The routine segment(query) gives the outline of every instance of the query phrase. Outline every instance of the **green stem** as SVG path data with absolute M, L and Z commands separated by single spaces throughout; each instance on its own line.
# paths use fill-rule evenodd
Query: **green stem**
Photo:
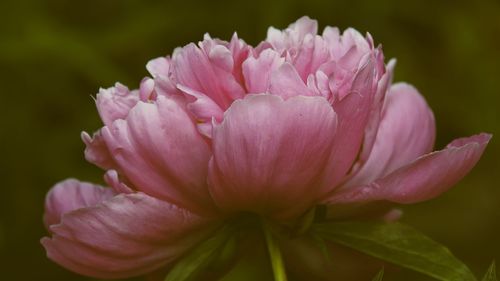
M 262 224 L 265 237 L 268 250 L 270 257 L 272 267 L 275 281 L 287 281 L 287 278 L 283 259 L 279 247 L 276 242 L 271 231 L 271 227 L 270 227 L 269 223 L 263 220 Z

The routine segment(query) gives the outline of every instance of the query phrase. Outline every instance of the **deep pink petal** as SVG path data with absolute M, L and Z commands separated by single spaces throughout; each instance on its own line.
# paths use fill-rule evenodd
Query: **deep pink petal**
M 346 188 L 368 184 L 377 179 L 387 175 L 393 171 L 411 162 L 421 156 L 428 153 L 432 150 L 435 138 L 435 123 L 433 114 L 425 100 L 414 87 L 403 83 L 399 83 L 392 86 L 386 99 L 382 115 L 382 119 L 378 130 L 373 148 L 365 163 L 361 163 L 361 167 L 354 176 L 346 183 L 341 188 Z
M 176 206 L 149 196 L 143 193 L 121 194 L 91 207 L 76 210 L 63 215 L 61 223 L 50 227 L 52 238 L 46 237 L 41 240 L 49 258 L 68 269 L 84 275 L 100 278 L 122 278 L 145 274 L 165 265 L 177 258 L 200 240 L 210 228 L 205 228 L 210 221 L 202 218 Z
M 161 198 L 187 209 L 194 211 L 205 211 L 212 203 L 206 185 L 207 168 L 210 155 L 209 147 L 197 130 L 193 121 L 186 111 L 173 100 L 160 96 L 155 103 L 146 103 L 140 102 L 131 111 L 126 120 L 116 120 L 111 127 L 104 127 L 102 131 L 103 137 L 122 173 L 137 189 L 155 197 Z
M 47 193 L 45 201 L 45 206 L 44 223 L 47 228 L 51 225 L 59 223 L 63 214 L 75 210 L 95 205 L 116 195 L 116 193 L 111 189 L 85 182 L 81 182 L 75 179 L 68 179 L 58 183 Z
M 226 114 L 222 123 L 214 127 L 213 138 L 213 147 L 214 155 L 211 161 L 209 178 L 211 194 L 218 205 L 226 211 L 248 211 L 267 214 L 276 217 L 284 217 L 302 212 L 311 205 L 318 195 L 318 181 L 334 136 L 336 127 L 336 115 L 327 101 L 321 97 L 311 97 L 297 96 L 284 101 L 281 97 L 270 95 L 247 95 L 244 100 L 235 101 Z
M 492 135 L 482 133 L 471 137 L 458 139 L 449 144 L 445 149 L 428 154 L 421 157 L 409 164 L 398 169 L 390 174 L 367 185 L 345 189 L 333 195 L 327 202 L 330 203 L 342 203 L 363 202 L 379 200 L 387 200 L 405 204 L 414 203 L 431 199 L 446 191 L 460 180 L 473 168 L 480 158 Z
M 115 86 L 107 89 L 100 89 L 99 93 L 96 96 L 96 105 L 100 116 L 102 120 L 106 126 L 110 125 L 114 120 L 119 119 L 124 119 L 139 100 L 139 96 L 137 92 L 131 91 L 125 86 L 121 84 L 117 83 Z

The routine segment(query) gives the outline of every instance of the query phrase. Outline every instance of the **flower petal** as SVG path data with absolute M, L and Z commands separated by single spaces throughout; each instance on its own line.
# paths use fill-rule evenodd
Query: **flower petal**
M 330 159 L 326 164 L 325 182 L 324 190 L 325 194 L 329 192 L 340 183 L 347 173 L 358 155 L 367 123 L 375 92 L 373 88 L 373 79 L 374 67 L 373 63 L 370 59 L 361 67 L 356 76 L 349 92 L 343 99 L 333 104 L 333 107 L 338 116 L 339 122 L 336 137 L 330 155 Z
M 284 63 L 275 71 L 271 73 L 270 87 L 269 91 L 271 94 L 280 96 L 285 99 L 292 97 L 301 95 L 304 96 L 310 96 L 314 95 L 310 89 L 306 85 L 299 75 L 296 69 L 289 63 Z
M 70 211 L 95 205 L 116 195 L 116 193 L 111 189 L 85 182 L 81 182 L 75 179 L 68 179 L 58 183 L 47 193 L 45 201 L 45 207 L 44 222 L 47 229 L 51 225 L 59 223 L 63 214 Z
M 125 86 L 117 82 L 115 86 L 107 89 L 100 89 L 99 93 L 96 96 L 96 105 L 100 116 L 102 120 L 106 126 L 110 125 L 114 120 L 119 119 L 124 119 L 128 114 L 131 108 L 133 108 L 139 100 L 139 94 L 133 91 L 132 92 Z
M 318 24 L 316 20 L 313 20 L 306 16 L 303 16 L 293 23 L 289 25 L 286 29 L 282 31 L 272 27 L 268 29 L 266 41 L 272 44 L 272 45 L 277 51 L 281 53 L 284 49 L 288 49 L 297 48 L 301 45 L 304 38 L 307 34 L 316 35 L 317 33 L 317 26 Z
M 195 44 L 190 44 L 181 49 L 174 50 L 173 59 L 173 65 L 172 70 L 178 84 L 204 94 L 209 97 L 218 105 L 222 108 L 227 108 L 234 99 L 239 98 L 244 95 L 244 90 L 233 75 L 234 60 L 230 51 L 224 46 L 217 44 L 213 39 L 207 39 L 201 43 L 203 49 L 198 48 Z
M 409 164 L 398 169 L 385 177 L 363 186 L 345 189 L 333 195 L 327 202 L 330 203 L 341 203 L 362 202 L 378 200 L 387 200 L 405 204 L 414 203 L 431 199 L 446 191 L 460 180 L 473 168 L 480 158 L 492 135 L 482 133 L 471 137 L 458 139 L 450 143 L 445 149 L 428 154 L 421 157 Z
M 435 140 L 435 123 L 433 114 L 425 100 L 414 87 L 403 83 L 399 83 L 392 86 L 387 96 L 382 115 L 382 119 L 375 140 L 374 146 L 366 161 L 352 178 L 341 187 L 348 188 L 352 186 L 358 186 L 370 183 L 413 161 L 417 158 L 431 151 Z
M 317 198 L 318 180 L 327 157 L 336 129 L 336 116 L 329 103 L 323 97 L 311 97 L 297 96 L 284 101 L 281 97 L 270 95 L 248 95 L 245 99 L 236 101 L 225 114 L 224 121 L 213 129 L 213 157 L 210 163 L 209 179 L 211 193 L 218 206 L 227 211 L 247 211 L 268 214 L 280 218 L 305 211 Z
M 139 190 L 192 211 L 205 211 L 213 206 L 206 185 L 207 168 L 210 155 L 209 147 L 197 130 L 193 121 L 184 109 L 173 100 L 160 96 L 155 103 L 147 103 L 139 102 L 131 111 L 126 120 L 116 120 L 113 125 L 102 129 L 102 135 L 115 161 L 119 165 L 121 173 Z
M 243 63 L 242 68 L 243 75 L 245 79 L 245 85 L 248 93 L 264 93 L 268 92 L 270 83 L 270 79 L 271 73 L 277 69 L 283 64 L 284 60 L 278 53 L 271 49 L 266 49 L 261 52 L 257 58 L 250 57 Z
M 86 147 L 84 152 L 85 158 L 88 162 L 92 163 L 101 168 L 106 169 L 115 168 L 116 164 L 113 159 L 103 139 L 100 131 L 98 131 L 91 137 L 88 133 L 84 132 L 81 133 L 81 140 L 85 143 Z
M 165 265 L 181 255 L 201 239 L 211 228 L 204 228 L 209 221 L 176 206 L 149 196 L 143 193 L 122 194 L 94 206 L 73 211 L 64 215 L 60 224 L 52 225 L 50 229 L 53 234 L 51 238 L 45 237 L 41 241 L 47 252 L 48 257 L 57 263 L 77 273 L 99 278 L 122 278 L 145 274 Z

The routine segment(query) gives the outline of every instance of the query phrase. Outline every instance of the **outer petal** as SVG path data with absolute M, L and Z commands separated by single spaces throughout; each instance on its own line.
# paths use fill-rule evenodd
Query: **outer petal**
M 127 87 L 119 83 L 118 82 L 115 86 L 108 89 L 100 89 L 100 90 L 96 97 L 96 105 L 100 116 L 105 125 L 110 125 L 114 120 L 119 119 L 124 119 L 139 100 L 139 95 L 135 92 L 130 92 Z
M 445 149 L 422 156 L 413 162 L 370 184 L 356 188 L 345 189 L 333 195 L 328 201 L 328 203 L 343 203 L 362 202 L 378 200 L 387 200 L 399 203 L 414 203 L 431 199 L 446 191 L 460 180 L 473 168 L 480 158 L 492 135 L 486 134 L 481 134 L 466 138 L 458 139 L 449 144 Z
M 47 228 L 51 225 L 59 223 L 62 215 L 67 212 L 78 209 L 95 205 L 116 195 L 114 190 L 89 183 L 79 181 L 75 179 L 67 179 L 55 185 L 48 193 L 45 200 L 45 206 L 44 223 Z
M 202 137 L 197 131 L 195 125 L 185 110 L 174 101 L 160 95 L 155 103 L 146 103 L 140 102 L 131 111 L 126 120 L 116 120 L 113 125 L 102 129 L 102 134 L 106 143 L 121 171 L 132 184 L 139 190 L 149 194 L 193 211 L 205 211 L 213 206 L 206 185 L 207 166 L 210 155 L 208 146 Z
M 386 100 L 381 120 L 373 148 L 367 160 L 358 171 L 342 188 L 347 188 L 367 184 L 390 173 L 396 169 L 411 162 L 417 158 L 431 151 L 435 140 L 435 123 L 433 113 L 422 96 L 418 92 L 415 88 L 407 84 L 400 83 L 392 86 Z
M 331 191 L 345 176 L 353 164 L 359 152 L 362 141 L 365 128 L 366 127 L 375 92 L 372 86 L 373 80 L 374 67 L 372 61 L 370 59 L 357 73 L 352 86 L 348 94 L 340 101 L 334 104 L 334 108 L 339 118 L 338 132 L 330 154 L 330 159 L 327 164 L 324 184 L 325 182 L 324 190 L 325 194 Z
M 85 143 L 86 147 L 84 152 L 85 158 L 88 162 L 92 163 L 103 169 L 115 168 L 116 164 L 109 151 L 103 139 L 100 131 L 97 131 L 91 138 L 88 133 L 84 132 L 81 133 L 81 140 Z
M 243 100 L 235 101 L 226 114 L 222 123 L 214 127 L 213 140 L 213 149 L 214 155 L 211 161 L 209 177 L 211 194 L 218 205 L 223 209 L 229 211 L 247 211 L 267 214 L 282 218 L 302 212 L 311 205 L 318 195 L 318 181 L 334 136 L 336 127 L 336 115 L 327 101 L 321 97 L 311 97 L 297 96 L 284 101 L 279 96 L 265 95 L 249 95 Z
M 199 230 L 208 223 L 208 219 L 203 219 L 185 210 L 142 193 L 122 194 L 92 207 L 75 210 L 64 215 L 60 224 L 51 226 L 52 238 L 45 237 L 41 241 L 47 252 L 48 257 L 59 264 L 71 270 L 81 274 L 101 278 L 121 278 L 144 274 L 163 266 L 177 258 L 201 239 L 207 232 Z

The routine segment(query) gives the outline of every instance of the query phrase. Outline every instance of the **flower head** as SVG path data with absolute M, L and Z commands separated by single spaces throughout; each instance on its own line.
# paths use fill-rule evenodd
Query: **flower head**
M 282 31 L 270 27 L 266 40 L 254 48 L 235 36 L 228 42 L 206 36 L 203 41 L 174 50 L 172 56 L 154 59 L 146 65 L 151 77 L 144 78 L 138 90 L 131 91 L 120 83 L 109 89 L 101 89 L 96 98 L 97 109 L 105 126 L 91 136 L 83 132 L 86 159 L 105 170 L 107 188 L 71 179 L 58 184 L 47 194 L 45 222 L 52 236 L 41 239 L 50 259 L 78 273 L 103 278 L 117 278 L 145 274 L 173 262 L 225 219 L 241 212 L 255 213 L 279 222 L 294 221 L 316 205 L 361 204 L 382 200 L 400 203 L 415 203 L 436 197 L 465 176 L 480 158 L 491 136 L 483 134 L 456 140 L 440 151 L 432 152 L 435 135 L 434 117 L 425 100 L 414 87 L 403 83 L 391 84 L 394 61 L 385 64 L 381 48 L 375 46 L 371 35 L 363 36 L 354 29 L 348 29 L 341 34 L 337 28 L 328 27 L 318 36 L 316 21 L 303 17 Z

